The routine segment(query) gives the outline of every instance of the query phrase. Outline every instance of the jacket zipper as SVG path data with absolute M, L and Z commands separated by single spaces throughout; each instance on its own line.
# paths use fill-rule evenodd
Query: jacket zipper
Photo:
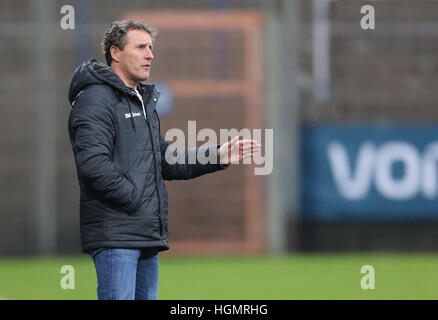
M 157 175 L 158 169 L 156 164 L 155 149 L 153 137 L 152 132 L 148 118 L 146 115 L 144 104 L 142 99 L 136 95 L 137 97 L 140 101 L 141 102 L 144 116 L 148 129 L 149 132 L 152 145 L 153 152 L 153 157 L 155 172 L 155 177 L 156 191 L 158 196 L 159 206 L 158 211 L 158 215 L 160 223 L 160 238 L 162 238 L 163 230 L 164 230 L 163 225 L 163 223 L 161 217 L 161 198 L 160 193 L 158 189 L 158 180 Z M 153 91 L 153 88 L 150 94 L 149 94 L 148 98 L 148 102 Z

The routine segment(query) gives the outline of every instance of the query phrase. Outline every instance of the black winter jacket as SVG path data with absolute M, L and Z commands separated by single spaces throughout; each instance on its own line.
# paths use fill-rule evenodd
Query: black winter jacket
M 109 66 L 92 59 L 79 66 L 74 73 L 69 90 L 69 98 L 72 108 L 69 119 L 69 134 L 75 159 L 80 189 L 80 227 L 82 251 L 86 253 L 98 248 L 146 248 L 158 251 L 169 249 L 168 236 L 168 195 L 163 180 L 188 179 L 227 168 L 219 164 L 188 164 L 189 153 L 204 151 L 206 156 L 216 156 L 219 145 L 186 151 L 183 155 L 186 160 L 185 164 L 168 164 L 164 157 L 168 144 L 160 134 L 158 116 L 155 109 L 160 93 L 151 85 L 139 84 L 138 90 L 142 96 L 146 115 L 145 119 L 141 102 L 132 89 L 127 87 Z

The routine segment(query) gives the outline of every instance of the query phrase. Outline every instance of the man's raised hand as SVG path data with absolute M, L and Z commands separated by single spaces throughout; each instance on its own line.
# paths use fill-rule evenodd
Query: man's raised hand
M 230 141 L 222 145 L 218 150 L 218 158 L 221 164 L 239 163 L 243 159 L 254 156 L 254 153 L 261 151 L 261 144 L 256 140 L 251 140 L 247 139 L 239 140 L 238 135 Z

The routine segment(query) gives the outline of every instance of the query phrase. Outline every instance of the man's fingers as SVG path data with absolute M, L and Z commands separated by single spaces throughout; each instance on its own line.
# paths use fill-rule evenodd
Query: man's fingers
M 243 139 L 238 141 L 240 142 L 238 143 L 243 144 L 259 144 L 259 142 L 257 140 Z
M 253 149 L 249 148 L 251 149 L 242 150 L 239 152 L 243 154 L 244 153 L 257 153 L 261 151 L 261 148 L 251 148 Z
M 252 157 L 255 155 L 251 153 L 245 153 L 244 155 L 243 153 L 242 159 L 249 158 L 247 157 Z
M 245 158 L 253 156 L 254 153 L 261 151 L 261 149 L 262 145 L 256 140 L 252 140 L 248 139 L 238 140 L 239 136 L 237 136 L 231 140 L 229 146 L 229 147 L 234 146 L 231 150 L 231 154 L 236 154 L 236 151 L 238 154 L 240 159 Z M 239 148 L 235 148 L 236 144 Z
M 261 145 L 244 145 L 246 146 L 242 146 L 241 149 L 242 150 L 246 151 L 247 150 L 254 150 L 258 149 L 259 150 L 261 149 Z
M 242 148 L 257 147 L 261 147 L 262 145 L 255 140 L 243 140 L 239 141 L 239 147 Z
M 246 154 L 254 154 L 261 151 L 260 149 L 254 149 L 252 150 L 246 150 L 241 152 L 241 154 L 245 155 Z

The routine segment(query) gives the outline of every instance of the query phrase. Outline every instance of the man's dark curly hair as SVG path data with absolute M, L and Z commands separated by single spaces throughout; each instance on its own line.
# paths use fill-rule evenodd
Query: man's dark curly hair
M 103 39 L 101 44 L 106 63 L 110 66 L 113 60 L 111 56 L 110 49 L 113 46 L 115 46 L 122 50 L 123 50 L 126 43 L 126 38 L 128 31 L 133 30 L 142 30 L 148 33 L 154 42 L 159 30 L 155 27 L 144 23 L 140 21 L 124 20 L 119 21 L 114 21 L 111 25 L 106 31 Z

